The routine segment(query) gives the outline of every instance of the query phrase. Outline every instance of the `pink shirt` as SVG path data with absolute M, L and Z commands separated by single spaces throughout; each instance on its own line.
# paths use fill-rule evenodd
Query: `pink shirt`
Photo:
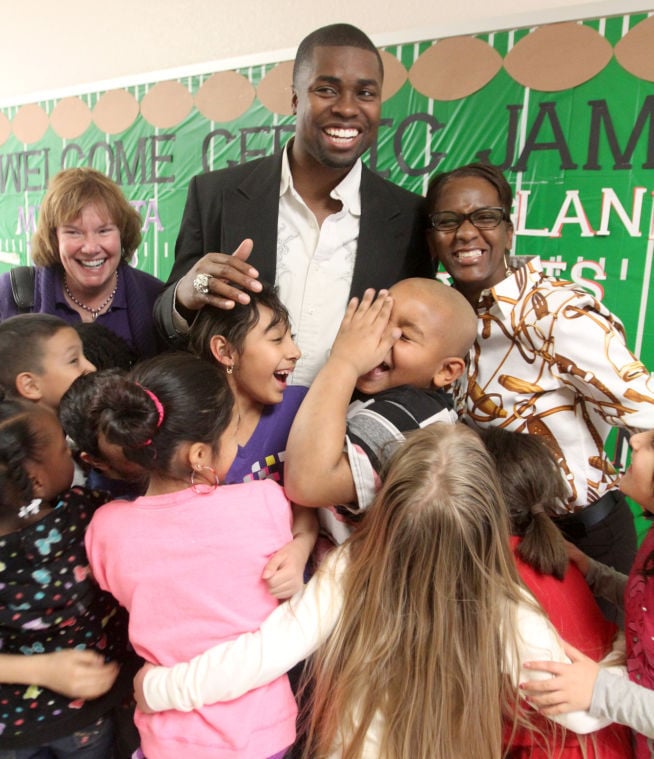
M 86 534 L 86 546 L 91 567 L 100 586 L 111 592 L 130 613 L 129 637 L 136 651 L 148 661 L 165 665 L 187 660 L 219 642 L 256 629 L 277 605 L 260 576 L 270 555 L 292 539 L 290 506 L 280 486 L 269 480 L 221 486 L 208 495 L 197 495 L 190 488 L 176 493 L 140 498 L 132 502 L 114 501 L 101 508 L 93 518 Z M 136 719 L 145 755 L 154 759 L 178 759 L 184 755 L 196 759 L 259 759 L 277 752 L 294 742 L 296 707 L 286 675 L 235 700 L 205 707 L 188 713 L 171 711 L 148 715 L 137 712 Z

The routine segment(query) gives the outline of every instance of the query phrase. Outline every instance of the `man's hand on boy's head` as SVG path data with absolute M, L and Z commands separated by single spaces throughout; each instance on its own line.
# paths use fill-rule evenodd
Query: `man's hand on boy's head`
M 351 366 L 357 378 L 382 363 L 393 345 L 401 335 L 401 330 L 391 327 L 389 323 L 393 302 L 388 290 L 380 290 L 375 298 L 375 290 L 367 289 L 360 302 L 357 298 L 352 298 L 347 308 L 330 353 L 330 361 L 339 361 Z

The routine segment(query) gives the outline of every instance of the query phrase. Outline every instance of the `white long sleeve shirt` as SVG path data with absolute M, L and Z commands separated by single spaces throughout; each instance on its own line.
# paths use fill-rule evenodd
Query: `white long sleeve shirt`
M 321 571 L 294 597 L 274 610 L 257 631 L 216 646 L 188 662 L 169 668 L 158 667 L 149 671 L 145 678 L 144 687 L 145 698 L 152 709 L 159 711 L 169 709 L 188 711 L 212 702 L 231 700 L 274 679 L 314 652 L 333 630 L 339 618 L 343 603 L 342 581 L 347 562 L 347 547 L 332 552 L 327 558 Z M 518 639 L 517 661 L 509 651 L 504 666 L 515 686 L 523 680 L 550 677 L 547 673 L 528 672 L 521 667 L 524 661 L 545 660 L 568 662 L 557 633 L 526 591 L 517 611 Z M 585 711 L 556 716 L 554 720 L 574 732 L 585 734 L 601 729 L 612 721 L 608 718 L 592 717 Z M 363 755 L 375 759 L 379 756 L 380 717 L 371 724 Z M 340 756 L 337 747 L 333 756 Z

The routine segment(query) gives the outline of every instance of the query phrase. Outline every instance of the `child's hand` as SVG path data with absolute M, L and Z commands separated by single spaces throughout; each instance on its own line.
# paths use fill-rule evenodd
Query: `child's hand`
M 306 551 L 299 545 L 297 540 L 293 540 L 274 553 L 264 568 L 261 578 L 267 583 L 270 594 L 281 601 L 290 598 L 303 587 L 303 577 L 306 564 Z
M 401 334 L 401 329 L 388 327 L 392 306 L 392 299 L 386 290 L 380 290 L 375 299 L 375 290 L 367 289 L 360 303 L 356 297 L 350 301 L 330 353 L 330 359 L 342 360 L 353 367 L 357 378 L 374 368 L 383 362 L 389 351 Z
M 100 697 L 110 690 L 119 672 L 120 666 L 115 662 L 106 663 L 103 656 L 92 650 L 67 649 L 62 651 L 42 655 L 38 664 L 40 674 L 38 684 L 70 698 L 93 699 Z
M 594 685 L 599 671 L 599 664 L 583 654 L 571 645 L 563 642 L 564 651 L 571 660 L 571 664 L 550 661 L 526 662 L 523 666 L 527 669 L 551 673 L 554 677 L 543 680 L 530 680 L 520 684 L 520 689 L 530 703 L 545 715 L 550 716 L 571 712 L 588 710 L 591 704 Z
M 564 541 L 568 557 L 569 560 L 573 562 L 584 576 L 586 576 L 590 567 L 589 557 L 576 546 L 568 541 Z
M 146 714 L 155 713 L 148 705 L 144 693 L 144 679 L 149 670 L 155 668 L 153 664 L 146 662 L 139 670 L 136 674 L 133 680 L 134 695 L 137 707 L 141 712 Z

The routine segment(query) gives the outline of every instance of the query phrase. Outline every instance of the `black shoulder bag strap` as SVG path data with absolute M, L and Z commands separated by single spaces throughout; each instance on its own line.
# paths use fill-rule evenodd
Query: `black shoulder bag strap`
M 34 307 L 34 294 L 35 268 L 32 266 L 20 266 L 10 269 L 10 279 L 12 294 L 16 305 L 21 312 L 28 312 Z

